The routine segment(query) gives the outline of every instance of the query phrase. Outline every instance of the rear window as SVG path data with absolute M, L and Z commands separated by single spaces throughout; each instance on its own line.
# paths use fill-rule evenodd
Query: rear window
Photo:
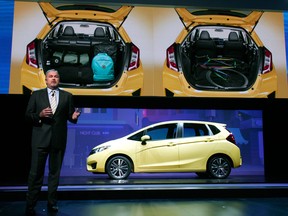
M 219 10 L 203 9 L 187 8 L 188 11 L 192 14 L 196 16 L 207 15 L 215 15 L 232 16 L 244 18 L 248 16 L 252 11 L 241 11 L 223 10 Z
M 57 10 L 91 10 L 105 12 L 109 13 L 113 13 L 118 10 L 121 6 L 116 6 L 112 5 L 108 7 L 107 6 L 103 6 L 94 4 L 80 3 L 75 4 L 51 3 Z

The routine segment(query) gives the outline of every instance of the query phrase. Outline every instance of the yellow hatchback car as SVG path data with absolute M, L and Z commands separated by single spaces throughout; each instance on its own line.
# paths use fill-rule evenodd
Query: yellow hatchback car
M 236 168 L 242 166 L 242 159 L 240 150 L 236 143 L 234 136 L 226 127 L 227 124 L 212 122 L 184 120 L 174 121 L 176 120 L 156 123 L 143 128 L 124 137 L 106 142 L 97 146 L 92 149 L 87 159 L 87 171 L 94 173 L 107 173 L 110 178 L 118 180 L 128 178 L 132 172 L 136 173 L 151 172 L 149 173 L 164 172 L 195 172 L 198 176 L 221 179 L 227 178 L 230 174 L 232 168 Z
M 52 68 L 57 69 L 60 75 L 60 88 L 64 89 L 76 95 L 109 95 L 140 96 L 143 88 L 143 70 L 140 58 L 140 50 L 131 40 L 122 25 L 125 20 L 133 8 L 130 6 L 122 6 L 111 8 L 94 5 L 76 4 L 78 5 L 40 2 L 39 5 L 48 22 L 39 33 L 35 39 L 27 45 L 27 51 L 21 67 L 21 85 L 23 90 L 23 94 L 29 94 L 35 90 L 46 87 L 45 80 L 45 72 Z
M 175 8 L 177 13 L 184 26 L 176 40 L 166 51 L 166 58 L 163 71 L 163 92 L 165 96 L 221 97 L 227 97 L 236 98 L 240 97 L 251 98 L 275 98 L 277 90 L 277 74 L 272 61 L 272 53 L 263 44 L 255 31 L 256 26 L 263 13 L 258 11 L 204 10 L 180 8 Z

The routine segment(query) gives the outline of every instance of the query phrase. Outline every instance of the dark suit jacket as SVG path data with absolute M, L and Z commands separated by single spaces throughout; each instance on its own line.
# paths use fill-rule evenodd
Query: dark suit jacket
M 54 148 L 58 148 L 65 149 L 66 145 L 67 137 L 67 120 L 73 123 L 77 123 L 77 120 L 72 119 L 73 112 L 75 111 L 73 100 L 73 95 L 70 93 L 59 89 L 59 100 L 57 108 L 52 118 L 40 118 L 39 113 L 45 108 L 50 106 L 47 90 L 47 88 L 39 90 L 33 92 L 28 103 L 25 115 L 25 118 L 33 123 L 32 138 L 32 146 L 36 147 L 47 147 L 50 145 Z

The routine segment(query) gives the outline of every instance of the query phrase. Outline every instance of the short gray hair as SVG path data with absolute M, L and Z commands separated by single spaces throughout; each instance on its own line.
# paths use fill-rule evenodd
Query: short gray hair
M 59 74 L 58 70 L 54 69 L 50 69 L 46 71 L 45 75 L 49 74 L 51 72 L 56 72 L 59 76 Z

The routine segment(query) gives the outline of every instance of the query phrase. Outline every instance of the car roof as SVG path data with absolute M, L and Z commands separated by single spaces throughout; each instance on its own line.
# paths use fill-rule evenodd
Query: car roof
M 223 123 L 215 122 L 206 121 L 194 120 L 171 120 L 167 121 L 163 121 L 152 124 L 147 127 L 154 125 L 159 125 L 173 123 L 191 123 L 206 124 L 222 124 L 223 126 Z

